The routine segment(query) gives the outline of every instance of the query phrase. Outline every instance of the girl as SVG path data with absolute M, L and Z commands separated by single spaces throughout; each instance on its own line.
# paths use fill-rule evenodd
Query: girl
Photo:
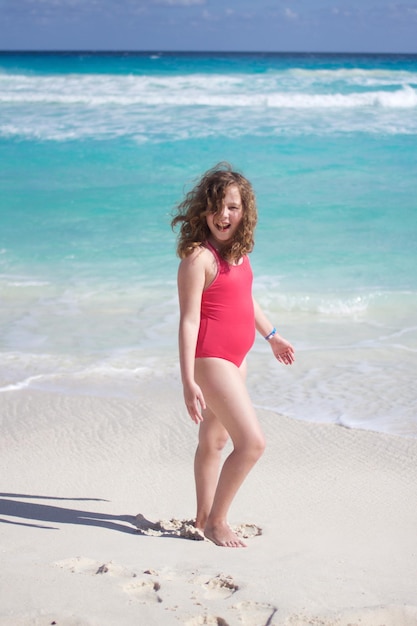
M 246 356 L 254 341 L 256 328 L 269 343 L 276 358 L 286 365 L 294 362 L 294 347 L 279 335 L 252 296 L 252 272 L 247 254 L 254 248 L 253 233 L 257 219 L 256 201 L 251 185 L 242 175 L 233 171 L 228 164 L 220 164 L 205 174 L 179 205 L 171 226 L 180 225 L 177 253 L 181 259 L 178 272 L 178 286 L 180 313 L 179 338 L 180 363 L 185 402 L 189 415 L 199 427 L 199 440 L 194 464 L 197 504 L 196 527 L 204 533 L 205 537 L 219 546 L 244 548 L 245 544 L 227 524 L 228 510 L 241 484 L 263 452 L 265 445 L 263 434 L 246 388 Z M 234 448 L 225 461 L 220 473 L 221 452 L 230 436 Z

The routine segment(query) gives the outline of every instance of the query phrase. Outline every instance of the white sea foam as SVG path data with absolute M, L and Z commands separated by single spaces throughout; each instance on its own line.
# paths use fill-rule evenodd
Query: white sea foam
M 34 383 L 41 380 L 45 380 L 45 375 L 38 375 L 36 376 L 31 376 L 23 380 L 0 387 L 0 393 L 4 392 L 13 391 L 19 391 L 26 388 L 30 387 Z
M 265 305 L 281 312 L 297 313 L 320 314 L 331 317 L 355 317 L 359 314 L 366 314 L 372 305 L 377 308 L 381 302 L 391 297 L 397 303 L 402 293 L 391 295 L 376 291 L 371 291 L 363 293 L 339 293 L 335 292 L 323 293 L 317 293 L 310 291 L 300 293 L 282 292 L 277 279 L 271 280 L 261 276 L 256 282 L 255 287 L 257 298 L 262 300 Z M 414 302 L 414 298 L 410 293 L 410 297 Z M 405 293 L 404 298 L 409 294 Z
M 288 75 L 293 77 L 294 82 L 301 82 L 306 85 L 319 84 L 344 83 L 345 85 L 366 87 L 402 85 L 405 84 L 417 85 L 417 73 L 405 70 L 373 69 L 350 68 L 330 69 L 309 69 L 295 68 L 288 70 Z
M 95 96 L 82 93 L 76 94 L 67 94 L 47 92 L 39 94 L 0 95 L 0 102 L 16 104 L 21 103 L 37 104 L 82 105 L 90 107 L 100 107 L 114 105 L 125 107 L 139 105 L 149 107 L 188 107 L 192 106 L 244 108 L 257 108 L 262 107 L 301 109 L 354 108 L 380 106 L 388 108 L 417 108 L 417 90 L 407 85 L 403 85 L 401 89 L 392 92 L 374 91 L 366 93 L 346 94 L 314 94 L 278 92 L 266 94 L 237 94 L 229 93 L 225 94 L 203 93 L 196 92 L 175 94 L 169 93 L 162 95 L 152 93 L 124 96 L 113 94 Z
M 372 106 L 383 106 L 389 108 L 417 108 L 417 91 L 407 82 L 402 81 L 395 84 L 399 87 L 390 91 L 372 90 L 367 92 L 345 93 L 334 93 L 294 90 L 282 91 L 280 81 L 269 82 L 252 76 L 237 78 L 233 77 L 193 75 L 184 77 L 97 77 L 88 76 L 48 77 L 34 77 L 30 79 L 15 77 L 17 81 L 0 81 L 0 103 L 26 104 L 84 105 L 90 107 L 100 107 L 114 105 L 125 107 L 138 105 L 148 107 L 162 106 L 173 107 L 199 106 L 216 107 L 236 107 L 319 108 L 352 108 Z
M 342 132 L 353 132 L 404 134 L 417 133 L 417 75 L 410 72 L 382 72 L 378 74 L 363 70 L 315 71 L 294 70 L 285 72 L 268 72 L 264 74 L 232 74 L 153 76 L 75 74 L 63 76 L 0 75 L 0 103 L 1 117 L 0 134 L 6 137 L 20 137 L 61 141 L 89 137 L 100 138 L 130 136 L 140 142 L 226 134 L 230 136 Z
M 17 393 L 28 389 L 70 395 L 89 395 L 105 397 L 126 397 L 135 398 L 137 394 L 137 383 L 143 380 L 167 377 L 171 380 L 178 376 L 178 360 L 171 355 L 164 359 L 164 367 L 160 366 L 161 361 L 157 350 L 150 352 L 132 348 L 123 351 L 119 350 L 109 351 L 102 357 L 72 355 L 64 358 L 58 354 L 41 354 L 19 351 L 2 353 L 3 363 L 0 369 L 0 378 L 3 382 L 0 386 L 0 393 Z
M 9 281 L 6 286 L 13 287 L 43 287 L 49 285 L 50 283 L 46 281 L 24 280 L 22 281 L 19 280 L 15 281 Z

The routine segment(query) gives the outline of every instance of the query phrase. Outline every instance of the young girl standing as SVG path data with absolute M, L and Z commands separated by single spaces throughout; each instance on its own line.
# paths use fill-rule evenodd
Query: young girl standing
M 248 255 L 253 249 L 253 234 L 257 219 L 255 196 L 249 181 L 226 164 L 220 164 L 205 174 L 177 208 L 177 213 L 172 222 L 172 226 L 180 225 L 177 251 L 181 260 L 178 272 L 178 287 L 180 311 L 179 340 L 180 363 L 185 402 L 189 415 L 199 427 L 199 438 L 194 465 L 197 502 L 196 527 L 204 532 L 205 537 L 221 547 L 245 547 L 244 542 L 228 527 L 227 514 L 234 497 L 246 476 L 264 451 L 265 441 L 246 387 L 246 356 L 254 342 L 256 328 L 268 342 L 275 357 L 281 362 L 288 365 L 294 362 L 294 348 L 280 336 L 252 296 L 252 273 Z M 221 452 L 230 436 L 234 448 L 220 470 Z

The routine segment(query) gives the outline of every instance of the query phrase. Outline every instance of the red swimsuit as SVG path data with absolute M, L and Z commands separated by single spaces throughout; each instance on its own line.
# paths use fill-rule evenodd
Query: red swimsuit
M 254 343 L 255 335 L 255 320 L 252 293 L 252 286 L 253 276 L 248 256 L 244 256 L 241 265 L 231 265 L 221 258 L 213 246 L 207 242 L 207 246 L 212 252 L 216 258 L 218 269 L 215 279 L 203 293 L 202 297 L 200 325 L 195 358 L 217 357 L 230 361 L 239 367 Z

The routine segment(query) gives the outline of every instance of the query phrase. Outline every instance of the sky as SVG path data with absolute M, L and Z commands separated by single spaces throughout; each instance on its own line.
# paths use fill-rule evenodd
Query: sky
M 392 0 L 0 0 L 0 50 L 87 50 L 212 51 L 323 52 L 382 52 L 417 53 L 417 0 L 396 1 Z

